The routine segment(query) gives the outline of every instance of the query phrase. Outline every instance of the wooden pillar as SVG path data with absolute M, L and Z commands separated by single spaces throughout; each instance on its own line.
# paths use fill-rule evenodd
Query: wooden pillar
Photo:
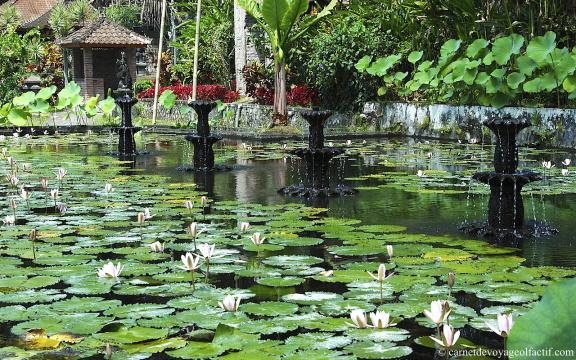
M 83 51 L 84 80 L 85 81 L 84 88 L 84 97 L 89 98 L 96 95 L 95 92 L 95 84 L 93 72 L 93 52 L 91 48 L 84 48 Z

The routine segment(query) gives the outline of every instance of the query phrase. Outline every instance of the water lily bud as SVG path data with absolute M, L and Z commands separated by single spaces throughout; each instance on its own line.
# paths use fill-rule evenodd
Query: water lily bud
M 389 258 L 391 258 L 392 257 L 394 252 L 393 247 L 393 245 L 387 245 L 386 247 Z
M 139 225 L 143 225 L 145 222 L 145 214 L 142 212 L 141 212 L 137 214 L 137 221 Z
M 112 348 L 110 344 L 111 343 L 106 343 L 105 350 L 105 356 L 107 360 L 111 360 L 112 356 Z
M 455 282 L 455 274 L 454 272 L 450 272 L 448 273 L 447 282 L 448 285 L 451 289 L 454 286 Z
M 203 208 L 207 206 L 208 202 L 208 198 L 206 196 L 202 196 L 200 199 L 200 204 L 202 208 L 203 206 Z
M 192 210 L 194 206 L 192 201 L 188 200 L 184 202 L 185 207 L 189 210 Z
M 29 239 L 34 242 L 35 241 L 37 240 L 37 230 L 38 229 L 34 228 L 30 231 L 29 235 Z

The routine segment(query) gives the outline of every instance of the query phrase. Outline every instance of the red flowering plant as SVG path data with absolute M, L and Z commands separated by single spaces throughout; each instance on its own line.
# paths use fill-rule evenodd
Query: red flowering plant
M 222 101 L 226 103 L 233 102 L 239 99 L 240 95 L 236 92 L 229 89 L 226 86 L 218 84 L 209 84 L 205 85 L 198 85 L 197 92 L 197 99 L 201 100 Z M 192 85 L 184 85 L 177 83 L 170 86 L 160 87 L 159 94 L 160 96 L 164 91 L 171 90 L 176 95 L 178 100 L 187 100 L 192 97 Z M 151 88 L 138 94 L 138 98 L 153 98 L 155 89 L 152 86 Z

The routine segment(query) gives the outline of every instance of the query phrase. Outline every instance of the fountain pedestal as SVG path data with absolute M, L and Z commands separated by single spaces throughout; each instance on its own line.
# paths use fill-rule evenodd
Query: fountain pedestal
M 188 135 L 184 138 L 193 144 L 194 149 L 193 158 L 193 166 L 181 167 L 180 170 L 191 171 L 208 171 L 216 169 L 225 169 L 225 166 L 216 167 L 215 165 L 213 145 L 223 138 L 215 135 L 211 135 L 209 123 L 209 114 L 217 106 L 216 102 L 197 100 L 189 103 L 196 113 L 198 118 L 197 125 L 197 133 Z
M 313 111 L 304 111 L 300 114 L 309 124 L 308 149 L 298 149 L 291 151 L 291 154 L 298 156 L 306 162 L 306 175 L 307 185 L 294 185 L 285 187 L 279 190 L 280 193 L 290 196 L 299 197 L 309 197 L 330 196 L 351 195 L 357 191 L 350 187 L 341 185 L 333 189 L 330 188 L 330 180 L 329 176 L 330 162 L 333 158 L 344 153 L 345 149 L 335 148 L 324 148 L 324 125 L 326 121 L 332 114 L 330 111 Z
M 524 185 L 541 179 L 539 174 L 529 171 L 517 171 L 518 163 L 518 147 L 516 143 L 516 137 L 521 130 L 532 125 L 526 113 L 525 115 L 514 119 L 510 115 L 499 117 L 492 116 L 483 123 L 496 135 L 496 143 L 494 155 L 494 172 L 480 172 L 473 175 L 473 179 L 490 186 L 491 192 L 488 207 L 488 229 L 483 229 L 482 233 L 499 235 L 514 234 L 524 228 L 524 207 L 521 192 Z
M 132 97 L 132 93 L 130 89 L 119 89 L 115 91 L 117 96 L 115 100 L 116 103 L 121 110 L 121 126 L 113 130 L 119 135 L 118 145 L 118 155 L 137 155 L 136 144 L 135 145 L 134 135 L 141 130 L 141 128 L 133 126 L 132 119 L 132 108 L 138 101 Z

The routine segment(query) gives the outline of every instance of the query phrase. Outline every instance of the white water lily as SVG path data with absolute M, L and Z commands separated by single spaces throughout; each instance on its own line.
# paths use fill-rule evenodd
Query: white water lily
M 61 215 L 64 215 L 68 210 L 67 205 L 65 204 L 58 204 L 57 208 Z
M 29 163 L 22 163 L 22 170 L 27 172 L 30 171 L 31 167 L 31 164 Z
M 240 233 L 244 233 L 248 231 L 250 227 L 250 223 L 248 222 L 240 222 L 239 225 L 239 229 Z
M 15 221 L 15 216 L 11 215 L 8 215 L 3 218 L 3 224 L 6 225 L 14 225 L 16 220 Z
M 235 297 L 230 295 L 226 295 L 223 300 L 222 302 L 218 302 L 219 306 L 225 311 L 230 312 L 235 312 L 238 310 L 241 299 L 240 297 Z
M 562 168 L 561 173 L 563 176 L 568 176 L 570 172 L 568 169 L 563 169 Z
M 451 310 L 446 310 L 445 301 L 437 300 L 431 302 L 431 311 L 425 310 L 423 311 L 424 315 L 429 318 L 432 322 L 438 326 L 444 321 L 449 314 Z
M 495 326 L 488 322 L 484 322 L 492 331 L 499 335 L 503 337 L 508 337 L 513 326 L 514 322 L 512 314 L 497 314 L 497 321 L 498 327 Z
M 205 243 L 198 245 L 198 248 L 201 254 L 204 259 L 209 260 L 213 257 L 215 250 L 215 246 L 213 243 L 212 245 Z
M 195 255 L 189 252 L 188 251 L 185 255 L 181 255 L 181 260 L 184 266 L 180 267 L 181 268 L 188 271 L 194 271 L 200 268 L 200 257 L 199 255 Z
M 385 264 L 380 264 L 378 268 L 378 271 L 376 275 L 370 272 L 366 272 L 375 280 L 381 282 L 383 282 L 387 279 L 393 275 L 393 273 L 389 274 L 391 275 L 386 276 L 386 269 Z
M 192 201 L 190 200 L 186 200 L 184 204 L 185 206 L 188 210 L 192 210 L 194 206 Z
M 478 141 L 478 139 L 474 137 L 472 138 L 470 138 L 469 141 L 470 144 L 476 144 Z
M 352 145 L 352 141 L 351 140 L 347 140 L 346 144 L 347 146 L 351 146 Z
M 332 141 L 330 141 L 329 143 L 328 141 L 328 146 L 330 147 L 334 147 L 332 146 L 334 145 Z
M 351 311 L 350 315 L 351 321 L 352 319 L 353 324 L 348 323 L 348 324 L 357 328 L 362 328 L 360 329 L 367 328 L 368 326 L 368 321 L 366 315 L 363 311 L 359 309 L 356 309 Z
M 158 241 L 155 242 L 149 245 L 151 250 L 151 251 L 156 252 L 163 252 L 164 250 L 164 245 Z
M 9 156 L 7 158 L 6 156 L 6 160 L 9 166 L 12 167 L 16 165 L 16 161 L 13 157 Z
M 119 262 L 116 266 L 111 262 L 106 263 L 102 268 L 98 269 L 98 276 L 104 278 L 118 278 L 121 273 L 123 269 L 123 266 Z
M 199 229 L 199 224 L 196 222 L 192 222 L 188 227 L 188 231 L 193 238 L 195 239 L 199 234 L 205 231 L 205 229 Z
M 258 246 L 262 244 L 265 240 L 266 238 L 262 236 L 261 235 L 259 232 L 255 232 L 257 233 L 252 234 L 250 238 L 253 244 Z
M 333 270 L 325 270 L 320 273 L 320 274 L 326 277 L 330 277 L 333 276 L 334 272 Z
M 566 160 L 565 158 L 562 162 L 562 165 L 567 166 L 569 166 L 571 163 L 571 159 L 566 158 Z
M 55 173 L 58 181 L 61 182 L 62 182 L 67 173 L 67 170 L 63 168 L 58 168 Z
M 145 208 L 143 212 L 145 219 L 146 220 L 148 220 L 154 217 L 156 215 L 152 215 L 150 210 L 149 208 Z
M 372 325 L 372 327 L 380 329 L 383 329 L 396 325 L 395 323 L 391 323 L 390 320 L 390 314 L 385 312 L 375 311 L 377 312 L 371 313 L 369 315 Z
M 9 199 L 9 205 L 12 210 L 16 210 L 16 209 L 18 206 L 16 198 L 12 197 L 10 198 Z
M 394 252 L 393 247 L 393 245 L 387 245 L 386 247 L 389 258 L 392 258 Z
M 17 186 L 19 182 L 19 178 L 18 177 L 14 175 L 10 175 L 8 179 L 11 185 L 15 187 Z
M 422 170 L 418 170 L 416 174 L 418 177 L 423 177 L 425 176 L 425 172 Z
M 137 221 L 139 225 L 143 225 L 145 223 L 146 217 L 144 213 L 142 212 L 141 212 L 137 214 Z
M 543 161 L 542 163 L 542 167 L 549 170 L 550 169 L 554 167 L 554 166 L 551 161 Z
M 108 183 L 106 183 L 104 188 L 104 192 L 108 194 L 112 192 L 113 192 L 113 188 L 112 184 Z
M 431 339 L 442 346 L 446 348 L 449 348 L 454 346 L 457 342 L 460 336 L 460 331 L 454 331 L 454 328 L 448 325 L 444 325 L 443 330 L 441 335 L 441 339 L 440 339 L 430 336 Z
M 56 201 L 59 197 L 59 189 L 53 189 L 50 191 L 50 195 L 52 199 L 52 200 Z
M 202 196 L 200 199 L 200 204 L 202 208 L 206 207 L 208 204 L 208 198 L 206 196 Z
M 433 153 L 431 152 L 429 152 L 426 154 L 429 159 L 431 159 L 433 155 Z
M 47 191 L 48 185 L 48 179 L 43 177 L 41 178 L 40 179 L 40 185 L 41 189 L 45 191 L 46 189 Z
M 4 135 L 0 135 L 0 141 L 5 141 L 6 140 L 6 136 Z

